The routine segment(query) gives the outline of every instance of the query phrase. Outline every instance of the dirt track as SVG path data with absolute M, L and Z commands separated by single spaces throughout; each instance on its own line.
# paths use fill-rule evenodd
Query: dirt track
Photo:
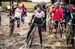
M 64 34 L 62 39 L 58 33 L 57 37 L 56 38 L 54 34 L 50 35 L 49 34 L 48 32 L 42 32 L 43 36 L 43 47 L 42 48 L 39 46 L 32 46 L 32 48 L 27 48 L 26 44 L 25 40 L 26 42 L 27 31 L 28 33 L 29 27 L 28 22 L 30 21 L 31 17 L 26 17 L 25 20 L 26 18 L 24 26 L 22 23 L 20 28 L 16 28 L 16 27 L 15 25 L 15 30 L 12 36 L 13 37 L 9 37 L 9 28 L 10 30 L 9 25 L 9 16 L 8 18 L 6 13 L 2 13 L 2 26 L 0 26 L 0 49 L 3 49 L 1 48 L 6 49 L 68 49 L 66 45 L 65 38 Z M 35 45 L 39 45 L 39 39 L 37 31 L 35 34 L 37 35 L 35 36 L 33 44 Z M 32 15 L 31 13 L 29 16 Z M 64 45 L 65 45 L 65 46 L 64 47 Z

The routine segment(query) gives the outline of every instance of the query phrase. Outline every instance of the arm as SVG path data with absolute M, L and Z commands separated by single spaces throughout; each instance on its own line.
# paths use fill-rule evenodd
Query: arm
M 64 16 L 63 9 L 61 9 L 61 18 L 65 17 Z
M 32 17 L 29 23 L 29 26 L 31 24 L 33 19 L 34 19 L 34 15 L 32 15 Z
M 31 19 L 29 23 L 29 26 L 31 22 L 32 24 L 33 19 L 34 21 L 35 15 L 36 12 L 34 10 L 34 14 L 33 14 Z

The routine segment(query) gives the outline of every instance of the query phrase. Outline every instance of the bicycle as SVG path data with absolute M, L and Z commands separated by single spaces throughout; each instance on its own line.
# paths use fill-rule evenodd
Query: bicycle
M 68 25 L 69 29 L 68 27 L 68 31 L 66 37 L 66 44 L 69 45 L 73 46 L 74 44 L 74 31 L 72 25 L 75 25 L 75 24 L 72 24 L 72 20 L 70 21 L 69 21 L 67 25 Z
M 30 48 L 32 45 L 34 38 L 34 33 L 36 32 L 37 28 L 38 25 L 42 25 L 41 24 L 31 23 L 31 25 L 35 25 L 35 26 L 29 37 L 26 42 L 27 42 L 27 46 Z
M 57 29 L 57 33 L 59 33 L 62 39 L 63 30 L 64 31 L 62 27 L 62 20 L 58 20 L 57 28 L 55 29 Z
M 52 31 L 54 28 L 54 23 L 55 23 L 53 19 L 50 19 L 48 23 L 49 27 L 49 34 L 53 32 Z
M 10 36 L 13 34 L 14 30 L 14 22 L 15 20 L 13 16 L 11 16 L 10 19 L 10 26 L 9 26 L 10 28 L 9 33 L 10 31 Z

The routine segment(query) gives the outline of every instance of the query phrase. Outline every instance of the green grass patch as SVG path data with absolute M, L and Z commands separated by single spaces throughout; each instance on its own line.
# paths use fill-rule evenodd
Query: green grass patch
M 37 4 L 39 3 L 27 2 L 23 2 L 26 7 L 28 8 L 32 8 Z M 50 5 L 52 3 L 47 3 L 47 5 Z
M 22 4 L 23 4 L 28 8 L 32 8 L 37 4 L 39 3 L 29 2 L 22 2 Z M 10 2 L 2 2 L 2 7 L 7 7 L 5 6 L 10 5 Z M 47 5 L 50 5 L 50 3 L 47 3 Z M 14 1 L 14 3 L 15 3 L 15 2 Z

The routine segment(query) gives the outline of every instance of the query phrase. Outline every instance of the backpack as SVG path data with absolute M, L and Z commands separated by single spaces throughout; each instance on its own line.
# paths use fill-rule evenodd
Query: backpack
M 27 16 L 27 10 L 25 8 L 24 12 L 26 18 Z
M 25 11 L 25 18 L 27 15 L 27 11 Z

